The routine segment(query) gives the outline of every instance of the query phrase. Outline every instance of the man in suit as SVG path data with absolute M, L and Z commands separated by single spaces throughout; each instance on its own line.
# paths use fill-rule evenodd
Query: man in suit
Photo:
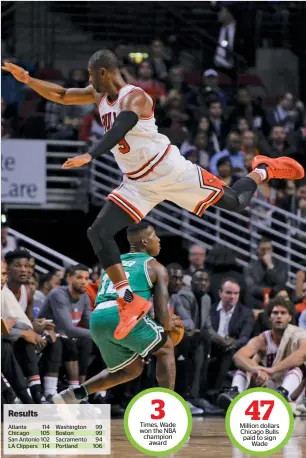
M 182 288 L 177 295 L 172 296 L 171 300 L 175 313 L 180 316 L 184 324 L 185 330 L 185 335 L 183 340 L 178 348 L 178 353 L 185 358 L 185 373 L 189 379 L 185 381 L 185 390 L 189 389 L 190 402 L 195 405 L 203 409 L 205 413 L 216 414 L 221 412 L 205 400 L 201 398 L 205 390 L 208 360 L 210 349 L 210 342 L 212 341 L 221 346 L 226 347 L 229 345 L 226 341 L 215 332 L 211 325 L 210 314 L 211 301 L 207 292 L 209 288 L 209 280 L 208 273 L 203 269 L 199 269 L 192 273 L 191 287 Z
M 265 238 L 262 238 L 258 246 L 258 260 L 252 262 L 246 267 L 244 272 L 246 285 L 250 294 L 252 303 L 251 304 L 252 308 L 262 309 L 270 294 L 285 287 L 287 280 L 287 270 L 285 265 L 280 261 L 273 257 L 273 247 L 271 241 Z
M 231 278 L 227 278 L 222 281 L 220 288 L 220 302 L 214 305 L 211 310 L 211 321 L 213 329 L 217 332 L 218 336 L 226 341 L 227 346 L 216 345 L 213 341 L 212 346 L 211 357 L 212 359 L 209 372 L 215 375 L 210 379 L 214 381 L 211 387 L 216 391 L 220 391 L 232 364 L 232 360 L 234 353 L 248 342 L 252 334 L 254 326 L 254 319 L 252 311 L 239 302 L 240 290 L 240 286 L 236 280 Z

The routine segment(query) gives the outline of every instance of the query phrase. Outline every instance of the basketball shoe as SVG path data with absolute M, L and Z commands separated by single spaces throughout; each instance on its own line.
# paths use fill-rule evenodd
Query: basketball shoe
M 268 180 L 275 178 L 280 179 L 289 179 L 293 180 L 302 179 L 305 173 L 303 168 L 298 162 L 291 158 L 287 157 L 282 157 L 274 159 L 270 158 L 266 156 L 258 155 L 253 158 L 252 163 L 253 170 L 261 165 L 266 165 L 266 169 L 268 177 Z
M 122 298 L 117 298 L 118 309 L 120 320 L 118 325 L 114 333 L 114 337 L 118 340 L 120 340 L 127 336 L 129 333 L 131 331 L 150 309 L 152 305 L 149 301 L 133 293 L 133 298 L 131 302 L 127 302 Z

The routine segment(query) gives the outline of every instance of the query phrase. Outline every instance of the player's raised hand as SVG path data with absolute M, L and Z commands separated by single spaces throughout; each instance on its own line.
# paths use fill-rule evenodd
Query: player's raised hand
M 17 80 L 23 83 L 28 84 L 30 80 L 29 72 L 17 65 L 13 64 L 9 62 L 4 62 L 4 66 L 1 66 L 1 69 L 6 71 L 12 74 L 15 78 Z
M 88 163 L 92 160 L 92 156 L 90 154 L 86 153 L 85 154 L 79 155 L 72 158 L 70 158 L 63 164 L 62 168 L 69 168 L 80 167 Z

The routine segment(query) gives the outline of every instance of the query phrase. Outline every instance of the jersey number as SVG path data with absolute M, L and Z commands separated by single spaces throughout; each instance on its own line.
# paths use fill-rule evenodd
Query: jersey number
M 109 294 L 114 294 L 116 293 L 116 289 L 115 289 L 113 284 L 110 280 L 108 275 L 106 273 L 103 277 L 101 287 L 101 289 L 99 293 L 99 297 L 100 295 Z M 129 271 L 128 273 L 127 271 L 126 274 L 127 279 L 129 279 L 130 275 Z M 109 282 L 108 286 L 107 283 L 107 282 Z
M 124 139 L 122 139 L 119 143 L 119 147 L 118 147 L 120 151 L 120 153 L 125 154 L 129 153 L 130 151 L 130 147 L 126 140 Z

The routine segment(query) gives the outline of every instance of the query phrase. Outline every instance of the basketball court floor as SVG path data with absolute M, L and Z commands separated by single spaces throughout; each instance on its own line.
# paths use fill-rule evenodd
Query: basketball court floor
M 251 458 L 251 456 L 243 453 L 232 445 L 226 433 L 225 426 L 223 418 L 193 418 L 193 427 L 190 441 L 178 452 L 168 455 L 171 458 Z M 287 444 L 281 451 L 270 456 L 274 458 L 306 458 L 306 418 L 301 419 L 299 418 L 295 420 L 295 426 L 293 436 Z M 112 449 L 111 458 L 136 458 L 148 456 L 143 454 L 133 447 L 128 441 L 125 435 L 122 420 L 112 420 L 111 425 L 111 431 L 112 439 L 111 443 Z M 39 458 L 47 455 L 34 455 L 33 453 L 32 458 Z M 58 454 L 57 457 L 66 458 L 68 455 Z M 72 458 L 80 458 L 76 455 L 69 455 Z M 13 455 L 5 455 L 8 457 L 13 458 Z M 86 457 L 91 458 L 87 454 Z

